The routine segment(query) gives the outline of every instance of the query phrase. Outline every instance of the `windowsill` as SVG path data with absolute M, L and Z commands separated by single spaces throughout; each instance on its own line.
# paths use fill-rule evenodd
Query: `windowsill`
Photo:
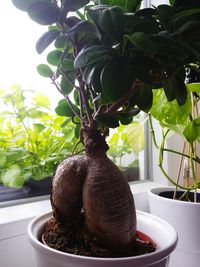
M 47 212 L 51 210 L 51 205 L 49 199 L 45 199 L 47 200 L 42 200 L 35 202 L 17 205 L 6 207 L 0 209 L 0 225 L 15 222 L 22 220 L 30 219 L 43 213 Z M 131 183 L 130 184 L 131 190 L 134 195 L 135 200 L 136 208 L 138 208 L 137 203 L 139 206 L 143 205 L 147 205 L 147 191 L 151 189 L 152 188 L 159 186 L 160 185 L 154 182 L 144 181 L 145 182 Z

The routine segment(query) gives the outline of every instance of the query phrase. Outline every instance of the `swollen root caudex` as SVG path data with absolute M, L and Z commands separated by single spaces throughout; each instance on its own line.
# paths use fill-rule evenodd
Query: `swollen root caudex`
M 73 156 L 66 159 L 60 163 L 55 172 L 52 183 L 52 190 L 51 201 L 55 217 L 60 221 L 71 222 L 79 217 L 81 210 L 84 209 L 85 220 L 85 224 L 89 231 L 99 237 L 110 248 L 116 250 L 121 250 L 130 248 L 135 240 L 136 224 L 136 217 L 133 197 L 128 184 L 118 167 L 107 157 L 106 152 L 108 147 L 103 137 L 97 129 L 88 126 L 82 129 L 81 138 L 86 150 L 86 156 Z

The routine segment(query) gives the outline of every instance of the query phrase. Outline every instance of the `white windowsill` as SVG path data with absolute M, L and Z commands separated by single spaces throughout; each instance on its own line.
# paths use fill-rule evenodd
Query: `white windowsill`
M 0 210 L 0 225 L 5 224 L 16 222 L 22 220 L 30 219 L 43 213 L 47 212 L 51 210 L 51 207 L 49 199 L 47 200 L 43 200 L 35 202 L 18 205 L 2 208 Z M 145 182 L 131 183 L 130 182 L 130 186 L 133 193 L 135 197 L 136 209 L 137 207 L 137 203 L 139 203 L 144 202 L 141 204 L 146 205 L 147 203 L 147 196 L 145 196 L 145 195 L 149 189 L 159 186 L 157 183 L 144 181 Z

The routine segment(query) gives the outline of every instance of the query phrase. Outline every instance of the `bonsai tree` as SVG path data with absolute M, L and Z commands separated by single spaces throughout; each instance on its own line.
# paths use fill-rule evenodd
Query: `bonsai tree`
M 42 25 L 48 25 L 48 31 L 41 36 L 36 45 L 37 52 L 41 53 L 53 42 L 54 50 L 48 54 L 47 60 L 50 65 L 42 64 L 37 67 L 38 72 L 45 77 L 49 77 L 57 89 L 63 96 L 56 109 L 58 114 L 70 117 L 80 131 L 80 139 L 85 149 L 85 156 L 73 156 L 64 160 L 58 167 L 53 178 L 51 201 L 55 218 L 62 224 L 67 223 L 73 223 L 79 220 L 84 209 L 84 223 L 89 232 L 100 238 L 107 247 L 123 255 L 129 253 L 136 240 L 136 216 L 134 202 L 130 189 L 121 172 L 109 159 L 106 154 L 108 147 L 106 140 L 110 128 L 115 128 L 122 124 L 129 124 L 135 115 L 141 111 L 148 112 L 153 104 L 153 89 L 159 90 L 164 87 L 164 91 L 168 101 L 176 99 L 180 106 L 186 104 L 188 93 L 185 83 L 185 69 L 199 62 L 200 47 L 199 42 L 199 3 L 185 8 L 185 1 L 171 1 L 171 5 L 161 5 L 157 7 L 139 9 L 141 0 L 123 1 L 115 1 L 63 0 L 59 1 L 53 0 L 12 0 L 15 6 L 27 12 L 31 19 Z

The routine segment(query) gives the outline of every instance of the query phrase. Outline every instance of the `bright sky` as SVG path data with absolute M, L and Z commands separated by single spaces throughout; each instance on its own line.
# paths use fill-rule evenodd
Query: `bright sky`
M 41 63 L 46 63 L 46 59 L 45 56 L 38 55 L 35 49 L 35 44 L 39 37 L 47 30 L 46 26 L 39 25 L 33 21 L 28 17 L 27 13 L 21 11 L 17 9 L 13 5 L 11 0 L 0 0 L 0 62 L 0 88 L 5 89 L 9 87 L 13 84 L 18 84 L 25 88 L 30 87 L 35 90 L 40 90 L 44 92 L 55 100 L 55 98 L 60 98 L 59 94 L 54 87 L 50 84 L 50 80 L 48 78 L 44 78 L 39 75 L 36 70 L 36 66 Z

